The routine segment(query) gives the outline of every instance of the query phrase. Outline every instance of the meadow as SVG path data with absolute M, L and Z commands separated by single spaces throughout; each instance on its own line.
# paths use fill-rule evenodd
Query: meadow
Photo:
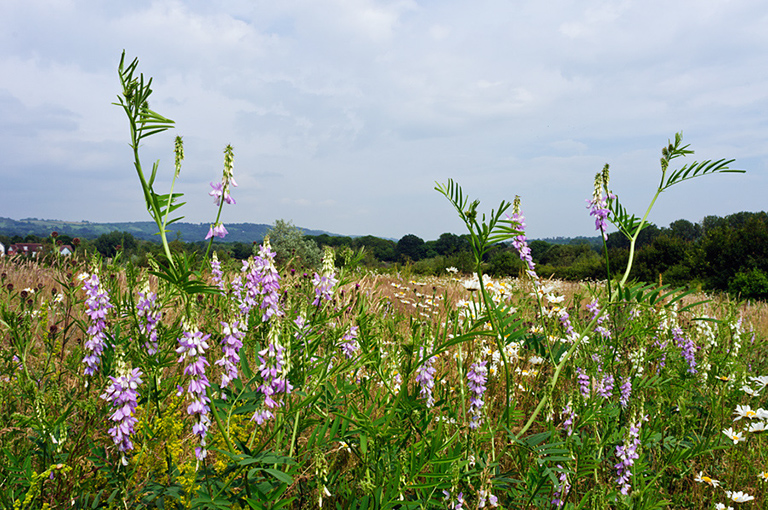
M 627 266 L 598 282 L 567 283 L 538 276 L 527 242 L 520 198 L 483 214 L 454 181 L 435 185 L 468 228 L 475 264 L 474 273 L 425 278 L 403 273 L 376 273 L 361 268 L 362 252 L 325 250 L 321 268 L 305 267 L 292 259 L 278 268 L 268 237 L 245 262 L 222 264 L 213 249 L 212 238 L 226 236 L 222 207 L 233 203 L 234 151 L 227 146 L 222 179 L 209 192 L 219 210 L 209 230 L 207 250 L 195 255 L 172 253 L 165 235 L 181 205 L 173 189 L 183 158 L 183 145 L 177 137 L 175 169 L 169 194 L 155 192 L 158 163 L 145 175 L 138 152 L 142 139 L 171 128 L 174 123 L 149 109 L 150 84 L 123 60 L 118 71 L 123 89 L 118 103 L 128 116 L 136 169 L 148 212 L 157 225 L 163 252 L 150 260 L 150 269 L 133 267 L 129 261 L 82 256 L 41 261 L 18 258 L 0 260 L 0 504 L 7 508 L 167 508 L 338 509 L 613 508 L 766 508 L 768 410 L 767 306 L 632 280 L 633 249 L 657 198 L 667 187 L 704 175 L 732 172 L 729 160 L 695 162 L 673 170 L 669 164 L 692 153 L 679 134 L 663 149 L 660 187 L 642 218 L 626 212 L 609 186 L 608 167 L 597 174 L 589 213 L 603 236 L 610 222 L 627 237 L 631 248 Z M 527 268 L 517 278 L 493 279 L 484 274 L 483 256 L 497 243 L 511 243 Z

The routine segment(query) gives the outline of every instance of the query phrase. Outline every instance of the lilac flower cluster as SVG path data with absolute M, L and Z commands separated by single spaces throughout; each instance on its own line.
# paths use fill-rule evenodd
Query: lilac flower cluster
M 425 399 L 427 407 L 430 408 L 434 405 L 435 400 L 433 395 L 434 383 L 434 375 L 436 371 L 434 366 L 435 356 L 432 356 L 421 364 L 417 370 L 416 380 L 420 386 L 420 390 L 419 394 L 421 398 Z M 425 351 L 424 347 L 421 347 L 419 355 L 422 359 L 424 357 Z
M 478 491 L 478 508 L 485 508 L 486 504 L 488 504 L 492 507 L 498 506 L 498 497 L 488 491 L 482 489 Z
M 257 390 L 264 395 L 264 407 L 256 411 L 251 419 L 255 421 L 260 425 L 274 417 L 272 410 L 280 405 L 273 397 L 280 393 L 289 394 L 294 389 L 287 377 L 287 367 L 284 355 L 284 350 L 277 337 L 277 331 L 274 327 L 270 332 L 268 346 L 259 352 L 259 371 L 263 381 Z
M 192 331 L 185 331 L 179 341 L 179 347 L 175 350 L 180 356 L 178 363 L 191 360 L 184 369 L 184 374 L 190 376 L 188 392 L 192 400 L 187 409 L 188 414 L 196 417 L 197 421 L 193 427 L 193 434 L 200 436 L 200 446 L 195 449 L 197 459 L 202 460 L 207 456 L 206 443 L 206 437 L 210 422 L 210 399 L 207 394 L 207 389 L 210 385 L 205 372 L 208 363 L 205 357 L 205 353 L 209 347 L 206 341 L 211 337 L 193 328 L 188 328 Z
M 242 341 L 245 336 L 245 332 L 239 330 L 241 325 L 239 321 L 234 321 L 230 324 L 225 322 L 221 322 L 223 334 L 224 336 L 221 343 L 223 352 L 223 357 L 216 361 L 215 364 L 223 367 L 221 387 L 222 389 L 226 388 L 231 381 L 239 377 L 238 370 L 238 366 L 240 359 L 239 352 L 243 345 Z
M 614 388 L 614 376 L 611 374 L 604 374 L 602 378 L 597 382 L 596 389 L 596 393 L 603 398 L 609 398 L 611 395 Z
M 570 400 L 567 405 L 563 409 L 561 415 L 563 419 L 563 427 L 567 435 L 567 436 L 571 436 L 574 430 L 573 427 L 575 421 L 578 416 L 572 408 L 572 403 Z
M 612 200 L 616 198 L 615 194 L 608 192 L 603 196 L 603 188 L 607 189 L 609 180 L 607 164 L 602 173 L 596 174 L 592 200 L 587 199 L 590 216 L 595 217 L 595 222 L 596 230 L 600 232 L 605 240 L 607 240 L 607 218 L 610 214 L 610 210 L 608 206 L 608 200 Z
M 210 225 L 209 230 L 207 234 L 204 239 L 207 240 L 211 239 L 213 237 L 218 237 L 223 239 L 228 233 L 227 229 L 225 227 L 221 222 L 219 222 Z
M 223 182 L 216 183 L 210 182 L 212 189 L 209 193 L 210 196 L 214 197 L 214 202 L 216 206 L 220 205 L 221 198 L 223 197 L 225 202 L 231 205 L 235 205 L 236 201 L 230 196 L 228 186 L 226 190 Z M 237 185 L 232 177 L 230 184 L 236 187 Z
M 518 252 L 520 258 L 528 267 L 527 272 L 534 280 L 538 281 L 538 276 L 535 271 L 535 264 L 532 259 L 532 253 L 530 247 L 528 246 L 527 239 L 524 232 L 526 227 L 525 218 L 520 209 L 520 197 L 518 196 L 514 199 L 513 213 L 509 218 L 510 222 L 516 225 L 516 229 L 521 231 L 522 233 L 512 239 L 512 244 Z
M 599 303 L 596 299 L 594 301 L 586 306 L 586 307 L 592 314 L 590 321 L 597 319 L 596 326 L 594 330 L 595 332 L 599 333 L 602 337 L 607 339 L 611 338 L 611 332 L 603 325 L 606 319 L 605 315 L 600 316 L 601 312 L 599 307 Z
M 469 413 L 471 417 L 470 426 L 471 429 L 476 429 L 482 421 L 481 410 L 484 404 L 483 397 L 486 390 L 487 374 L 487 361 L 482 361 L 471 365 L 470 369 L 467 375 L 468 385 L 471 395 Z
M 214 198 L 215 205 L 222 207 L 222 199 L 227 203 L 233 205 L 236 203 L 229 193 L 230 185 L 237 187 L 237 184 L 234 179 L 233 172 L 234 157 L 232 147 L 228 145 L 224 151 L 225 155 L 224 168 L 221 182 L 217 183 L 209 183 L 212 189 L 208 194 Z M 207 240 L 216 237 L 224 238 L 228 232 L 222 223 L 218 221 L 218 216 L 216 223 L 211 225 L 205 239 Z
M 353 358 L 360 347 L 357 341 L 358 330 L 358 326 L 350 326 L 345 334 L 341 338 L 341 342 L 340 346 L 346 358 L 349 359 Z
M 223 273 L 221 269 L 221 265 L 219 260 L 215 251 L 214 251 L 212 256 L 211 263 L 211 275 L 213 283 L 221 290 L 224 291 Z
M 583 397 L 587 398 L 591 395 L 590 384 L 590 378 L 585 372 L 583 368 L 577 366 L 576 370 L 577 374 L 577 380 L 579 385 L 580 391 Z
M 559 482 L 553 493 L 552 505 L 559 509 L 564 505 L 565 501 L 563 498 L 567 495 L 569 491 L 571 486 L 569 482 L 568 483 L 567 473 L 563 470 L 563 466 L 561 464 L 557 464 L 558 469 L 562 470 L 558 476 Z
M 334 289 L 338 281 L 333 274 L 329 275 L 318 275 L 316 272 L 313 276 L 313 284 L 315 292 L 315 298 L 312 304 L 315 306 L 319 305 L 323 301 L 329 301 L 333 298 Z
M 452 510 L 463 510 L 464 499 L 463 496 L 463 492 L 461 492 L 457 495 L 456 499 L 452 499 L 452 493 L 446 490 L 443 490 L 444 497 L 444 501 L 448 503 L 448 508 Z
M 617 481 L 621 494 L 628 495 L 631 488 L 630 478 L 632 474 L 631 470 L 635 460 L 639 458 L 638 448 L 640 445 L 640 428 L 642 420 L 634 420 L 630 425 L 627 438 L 625 440 L 624 444 L 616 446 L 616 457 L 620 460 L 615 466 L 618 476 Z
M 684 337 L 681 328 L 675 326 L 672 330 L 672 335 L 676 345 L 681 349 L 681 354 L 687 362 L 689 366 L 688 371 L 690 373 L 696 373 L 696 363 L 695 356 L 697 348 L 693 341 Z
M 621 386 L 620 389 L 621 394 L 620 399 L 620 403 L 623 408 L 627 408 L 631 394 L 632 388 L 632 383 L 630 377 L 625 377 Z
M 89 275 L 84 273 L 80 277 L 83 281 L 83 289 L 86 293 L 86 313 L 90 319 L 91 324 L 87 331 L 88 338 L 85 343 L 85 348 L 88 353 L 82 361 L 87 365 L 83 373 L 87 376 L 92 376 L 98 369 L 106 340 L 106 324 L 105 320 L 108 310 L 113 307 L 110 302 L 108 294 L 101 289 L 99 277 L 96 273 Z
M 138 420 L 134 415 L 135 410 L 138 405 L 137 400 L 139 394 L 136 389 L 142 382 L 140 378 L 143 373 L 136 367 L 129 373 L 116 377 L 109 376 L 111 383 L 100 397 L 110 403 L 115 410 L 109 419 L 116 424 L 108 431 L 121 454 L 122 465 L 128 465 L 123 453 L 133 449 L 133 444 L 130 438 L 134 431 L 134 427 Z
M 143 319 L 139 324 L 139 330 L 146 338 L 145 346 L 149 355 L 154 355 L 158 349 L 158 336 L 157 325 L 163 315 L 157 303 L 157 294 L 150 291 L 148 287 L 145 290 L 139 293 L 139 299 L 137 305 L 137 316 Z
M 298 315 L 294 321 L 293 321 L 297 328 L 297 330 L 294 335 L 297 340 L 302 340 L 306 335 L 309 331 L 309 328 L 306 322 L 306 318 L 302 315 Z
M 558 312 L 559 320 L 564 328 L 568 339 L 573 341 L 577 338 L 577 334 L 574 329 L 571 323 L 569 313 L 563 308 Z
M 261 321 L 266 322 L 273 316 L 282 316 L 283 312 L 279 308 L 279 275 L 274 263 L 275 252 L 271 250 L 268 238 L 266 238 L 260 248 L 257 256 L 243 262 L 242 270 L 245 274 L 245 294 L 240 301 L 240 311 L 245 316 L 258 304 L 257 297 L 263 296 L 260 307 L 265 310 Z

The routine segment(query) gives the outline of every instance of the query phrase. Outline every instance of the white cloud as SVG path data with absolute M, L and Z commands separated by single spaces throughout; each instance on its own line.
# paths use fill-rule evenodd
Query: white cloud
M 287 0 L 282 2 L 158 0 L 122 3 L 10 0 L 0 5 L 0 173 L 36 176 L 38 202 L 17 188 L 32 185 L 15 177 L 0 189 L 0 200 L 19 215 L 100 220 L 122 214 L 125 220 L 145 219 L 135 184 L 123 115 L 112 103 L 118 92 L 116 68 L 121 50 L 140 58 L 140 71 L 154 78 L 153 109 L 177 121 L 177 133 L 184 136 L 187 152 L 182 178 L 189 221 L 210 221 L 208 182 L 220 176 L 224 145 L 235 146 L 238 206 L 225 210 L 225 221 L 270 221 L 276 217 L 292 217 L 297 225 L 338 232 L 400 237 L 411 231 L 427 239 L 462 227 L 432 188 L 435 180 L 454 178 L 489 208 L 522 194 L 531 236 L 591 234 L 592 224 L 583 207 L 594 174 L 608 161 L 616 171 L 616 189 L 628 203 L 644 207 L 648 191 L 655 183 L 659 147 L 681 128 L 700 158 L 737 157 L 749 166 L 749 187 L 737 176 L 716 176 L 695 187 L 699 201 L 673 196 L 655 221 L 664 224 L 683 216 L 694 220 L 716 196 L 718 207 L 759 210 L 765 202 L 757 191 L 766 188 L 768 127 L 761 115 L 767 106 L 768 70 L 761 64 L 768 47 L 768 8 L 748 0 L 670 3 L 657 1 L 512 2 L 483 0 L 474 3 L 367 0 Z M 161 158 L 161 171 L 171 169 L 171 133 L 145 144 L 146 162 Z M 56 199 L 90 187 L 99 190 L 90 202 Z M 738 190 L 738 200 L 720 196 L 730 189 Z M 120 193 L 108 191 L 119 182 Z

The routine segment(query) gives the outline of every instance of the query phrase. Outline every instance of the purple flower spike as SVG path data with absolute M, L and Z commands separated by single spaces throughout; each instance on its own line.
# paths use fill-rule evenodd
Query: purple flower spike
M 620 403 L 623 408 L 627 408 L 631 394 L 632 388 L 631 377 L 627 377 L 623 379 L 623 382 L 620 388 L 621 394 Z
M 225 287 L 223 279 L 223 273 L 221 269 L 221 264 L 219 260 L 215 251 L 214 251 L 212 256 L 211 263 L 211 277 L 213 282 L 220 290 L 224 291 Z
M 264 395 L 264 406 L 256 411 L 251 418 L 260 425 L 274 417 L 273 409 L 281 405 L 274 397 L 281 393 L 286 395 L 291 393 L 293 387 L 287 377 L 288 368 L 285 360 L 284 349 L 279 342 L 277 328 L 272 328 L 268 336 L 269 342 L 268 347 L 258 352 L 260 365 L 258 369 L 263 381 L 257 390 Z
M 240 361 L 239 352 L 243 345 L 242 340 L 245 336 L 245 332 L 239 330 L 240 324 L 237 320 L 230 324 L 223 322 L 221 323 L 224 336 L 222 340 L 222 349 L 224 354 L 222 358 L 215 362 L 216 365 L 221 365 L 224 369 L 222 376 L 221 389 L 226 388 L 231 381 L 239 377 L 238 370 L 238 365 Z
M 608 167 L 607 164 L 603 171 L 599 173 L 595 176 L 594 190 L 592 199 L 587 201 L 591 216 L 595 217 L 595 224 L 596 230 L 600 232 L 604 240 L 607 240 L 607 219 L 610 213 L 608 201 L 616 198 L 615 194 L 608 192 L 603 196 L 603 190 L 607 189 L 609 182 Z
M 435 357 L 433 356 L 424 362 L 417 370 L 416 380 L 419 384 L 421 389 L 419 394 L 421 398 L 425 399 L 427 407 L 430 408 L 433 406 L 435 401 L 433 396 L 434 382 L 434 375 L 436 371 L 433 365 L 434 365 Z M 424 347 L 420 347 L 420 357 L 423 357 L 425 352 Z
M 85 343 L 85 348 L 88 352 L 82 361 L 87 365 L 83 373 L 87 376 L 91 376 L 98 370 L 106 340 L 106 324 L 105 320 L 108 310 L 113 307 L 110 302 L 108 294 L 101 289 L 99 277 L 96 273 L 89 275 L 84 273 L 80 277 L 83 281 L 83 288 L 86 293 L 86 313 L 92 322 L 87 331 L 88 338 Z
M 191 331 L 185 331 L 179 341 L 179 346 L 175 351 L 180 354 L 179 363 L 187 361 L 188 363 L 184 370 L 184 374 L 190 376 L 188 392 L 192 400 L 187 409 L 188 414 L 196 417 L 197 421 L 193 427 L 193 434 L 200 436 L 200 447 L 196 449 L 196 455 L 199 461 L 207 457 L 206 442 L 206 437 L 210 421 L 209 415 L 210 411 L 210 401 L 206 391 L 210 384 L 205 373 L 208 362 L 205 357 L 205 353 L 209 347 L 207 341 L 211 335 L 204 335 L 194 327 Z
M 133 416 L 137 405 L 138 387 L 142 382 L 140 378 L 143 373 L 136 367 L 130 373 L 117 377 L 110 376 L 111 383 L 100 397 L 113 405 L 114 412 L 109 419 L 116 425 L 108 431 L 121 454 L 122 464 L 128 465 L 123 453 L 134 449 L 130 437 L 134 432 L 134 427 L 138 420 Z
M 621 494 L 628 495 L 631 488 L 631 469 L 634 464 L 635 460 L 639 458 L 639 454 L 638 449 L 641 443 L 640 439 L 640 429 L 643 419 L 635 419 L 630 425 L 627 437 L 622 445 L 616 446 L 616 457 L 620 460 L 615 466 L 618 476 L 617 481 Z
M 356 339 L 357 338 L 358 326 L 350 326 L 347 332 L 342 336 L 341 341 L 342 339 L 341 347 L 344 354 L 347 359 L 353 358 L 360 347 Z
M 517 197 L 515 202 L 517 206 L 515 212 L 508 218 L 512 223 L 516 224 L 516 228 L 522 232 L 522 233 L 512 239 L 512 244 L 518 252 L 520 259 L 528 266 L 527 273 L 535 280 L 539 280 L 535 270 L 535 264 L 532 258 L 532 253 L 527 241 L 525 233 L 525 218 L 519 210 L 519 197 Z
M 147 339 L 145 345 L 149 355 L 153 355 L 157 353 L 158 347 L 158 338 L 157 325 L 163 315 L 156 301 L 157 295 L 149 290 L 148 286 L 145 290 L 139 293 L 139 299 L 137 305 L 137 316 L 143 319 L 139 323 L 139 330 Z
M 243 316 L 247 316 L 250 311 L 260 303 L 260 307 L 265 310 L 261 320 L 266 323 L 271 317 L 284 315 L 279 306 L 280 277 L 274 263 L 275 252 L 272 250 L 267 237 L 259 250 L 259 254 L 243 264 L 241 271 L 245 274 L 244 296 L 240 295 L 239 304 L 240 311 Z M 263 295 L 263 299 L 258 298 Z
M 590 378 L 585 372 L 583 368 L 577 366 L 576 370 L 577 374 L 577 379 L 579 386 L 580 392 L 584 398 L 589 398 L 591 394 Z
M 482 408 L 485 402 L 482 400 L 485 390 L 486 392 L 487 372 L 486 361 L 476 363 L 472 364 L 467 375 L 468 383 L 468 387 L 471 395 L 469 413 L 471 417 L 470 428 L 475 429 L 482 423 Z
M 675 326 L 671 331 L 677 347 L 681 349 L 681 353 L 683 357 L 687 362 L 689 366 L 688 371 L 690 373 L 697 373 L 695 356 L 697 348 L 693 341 L 684 337 L 681 328 Z

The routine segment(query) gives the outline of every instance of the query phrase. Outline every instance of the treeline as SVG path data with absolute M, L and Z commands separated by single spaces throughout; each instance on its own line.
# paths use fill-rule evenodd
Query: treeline
M 667 228 L 650 224 L 640 233 L 636 246 L 636 256 L 630 276 L 635 280 L 693 287 L 708 291 L 725 291 L 744 298 L 768 299 L 768 212 L 740 212 L 725 217 L 707 216 L 698 224 L 683 219 L 672 222 Z M 444 274 L 447 267 L 455 267 L 465 273 L 471 271 L 472 262 L 468 237 L 447 233 L 432 241 L 425 241 L 410 233 L 396 242 L 368 236 L 360 238 L 321 236 L 307 236 L 320 246 L 347 247 L 355 250 L 365 247 L 369 263 L 376 261 L 382 264 L 409 264 L 415 274 Z M 624 270 L 629 256 L 629 240 L 616 231 L 608 236 L 605 252 L 602 243 L 588 238 L 571 239 L 567 243 L 536 240 L 528 242 L 540 276 L 572 280 L 602 280 L 606 278 L 606 261 L 613 274 Z M 517 276 L 523 271 L 523 265 L 512 245 L 498 245 L 485 256 L 486 270 L 492 276 Z
M 680 219 L 665 228 L 650 224 L 640 234 L 636 247 L 636 257 L 630 277 L 637 280 L 728 292 L 746 298 L 768 299 L 768 213 L 741 212 L 724 217 L 707 216 L 699 224 Z M 413 234 L 407 234 L 397 241 L 371 236 L 353 237 L 327 235 L 305 235 L 302 230 L 283 220 L 278 220 L 269 232 L 273 247 L 278 253 L 278 262 L 297 268 L 318 268 L 323 247 L 333 247 L 339 259 L 362 251 L 361 264 L 371 268 L 390 270 L 407 269 L 416 275 L 444 275 L 450 266 L 464 273 L 472 272 L 473 263 L 468 236 L 445 233 L 435 240 L 426 241 Z M 606 253 L 599 239 L 584 238 L 557 240 L 531 240 L 529 245 L 540 276 L 571 280 L 601 280 L 606 278 Z M 120 250 L 122 258 L 140 266 L 146 265 L 149 257 L 160 257 L 160 244 L 135 238 L 131 233 L 115 231 L 90 240 L 82 239 L 78 243 L 68 234 L 60 234 L 56 238 L 33 236 L 0 236 L 6 247 L 17 242 L 43 243 L 51 254 L 54 243 L 74 245 L 78 254 L 97 253 L 104 257 L 114 257 Z M 485 269 L 488 274 L 497 277 L 520 275 L 524 268 L 512 245 L 498 244 L 485 255 Z M 608 266 L 614 275 L 624 269 L 629 256 L 629 242 L 620 233 L 611 233 L 606 242 Z M 247 242 L 214 243 L 215 251 L 224 263 L 247 259 L 263 239 Z M 199 254 L 205 251 L 205 242 L 185 243 L 179 237 L 170 243 L 172 252 Z

